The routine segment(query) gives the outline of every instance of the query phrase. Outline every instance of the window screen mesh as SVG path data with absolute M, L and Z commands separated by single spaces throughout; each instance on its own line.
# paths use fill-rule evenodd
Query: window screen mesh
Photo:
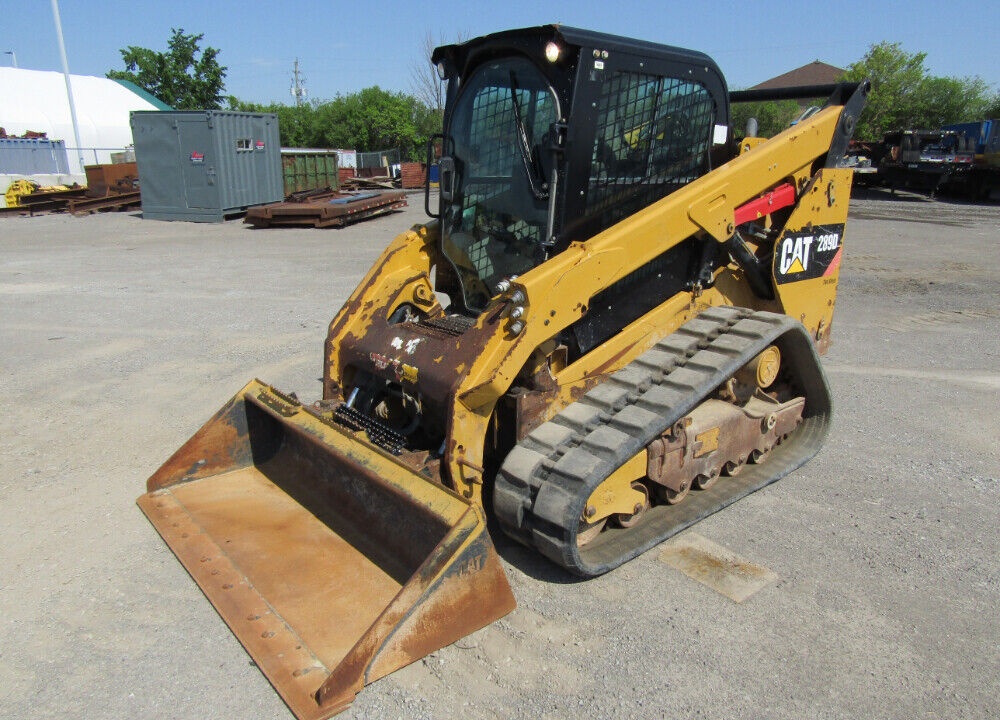
M 599 227 L 606 227 L 676 190 L 707 171 L 709 151 L 714 121 L 714 103 L 705 87 L 692 81 L 632 73 L 610 73 L 603 86 L 598 104 L 598 122 L 592 160 L 586 215 L 600 218 Z
M 469 146 L 476 149 L 469 158 L 470 178 L 468 189 L 463 201 L 462 212 L 512 191 L 514 179 L 524 172 L 517 151 L 516 127 L 511 90 L 506 87 L 486 87 L 476 95 L 473 105 L 473 118 L 470 128 Z M 554 117 L 554 104 L 550 95 L 546 90 L 534 91 L 518 88 L 517 97 L 529 145 L 537 154 L 539 142 Z M 541 241 L 542 226 L 522 221 L 508 228 L 519 237 L 537 243 Z M 469 248 L 470 259 L 483 274 L 492 274 L 492 268 L 486 255 Z M 520 192 L 526 191 L 522 183 L 515 189 Z
M 548 220 L 548 199 L 543 190 L 551 167 L 544 138 L 558 115 L 556 98 L 544 77 L 533 64 L 522 58 L 512 58 L 481 66 L 466 82 L 455 103 L 449 126 L 454 147 L 451 156 L 454 166 L 451 197 L 444 211 L 441 246 L 459 274 L 467 309 L 484 308 L 498 280 L 523 273 L 539 262 L 541 242 L 545 239 Z

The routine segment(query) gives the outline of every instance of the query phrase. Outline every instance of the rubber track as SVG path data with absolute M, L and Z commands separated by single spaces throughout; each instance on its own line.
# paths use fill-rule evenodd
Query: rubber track
M 507 456 L 497 476 L 494 491 L 494 510 L 506 534 L 536 549 L 561 566 L 582 577 L 602 574 L 633 558 L 694 523 L 800 467 L 819 450 L 828 432 L 832 407 L 828 386 L 810 336 L 800 322 L 785 315 L 721 306 L 703 312 L 529 434 Z M 576 542 L 577 528 L 587 499 L 607 476 L 692 410 L 747 362 L 773 343 L 782 351 L 783 367 L 789 370 L 806 399 L 802 425 L 760 465 L 746 465 L 736 477 L 722 477 L 707 490 L 692 490 L 680 504 L 654 506 L 634 528 L 606 530 L 581 549 Z

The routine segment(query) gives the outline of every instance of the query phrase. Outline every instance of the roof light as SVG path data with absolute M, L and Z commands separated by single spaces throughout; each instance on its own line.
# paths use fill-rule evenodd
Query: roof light
M 545 48 L 545 57 L 550 63 L 554 63 L 560 58 L 561 49 L 559 45 L 554 42 L 549 42 Z
M 436 66 L 437 72 L 441 80 L 447 79 L 447 70 L 444 61 L 439 61 Z

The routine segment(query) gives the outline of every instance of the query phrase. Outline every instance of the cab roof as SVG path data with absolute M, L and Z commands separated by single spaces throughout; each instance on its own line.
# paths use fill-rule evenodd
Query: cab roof
M 439 61 L 447 59 L 452 66 L 460 71 L 464 69 L 469 59 L 483 51 L 489 52 L 490 47 L 505 48 L 512 47 L 527 51 L 541 52 L 548 41 L 556 41 L 568 46 L 598 49 L 655 59 L 699 65 L 712 69 L 721 77 L 721 72 L 712 58 L 702 52 L 557 24 L 539 26 L 503 31 L 476 38 L 460 44 L 448 45 L 436 48 L 432 55 L 432 62 L 436 65 Z

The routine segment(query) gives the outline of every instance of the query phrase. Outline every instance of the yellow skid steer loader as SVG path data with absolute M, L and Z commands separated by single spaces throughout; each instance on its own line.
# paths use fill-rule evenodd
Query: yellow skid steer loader
M 429 221 L 391 242 L 331 324 L 325 348 L 323 398 L 308 406 L 256 380 L 244 387 L 152 476 L 138 503 L 298 718 L 326 718 L 347 707 L 361 687 L 501 617 L 516 605 L 486 526 L 533 548 L 570 572 L 586 577 L 604 573 L 798 467 L 818 451 L 827 433 L 832 403 L 818 356 L 829 344 L 852 176 L 838 166 L 867 93 L 867 83 L 790 89 L 785 97 L 829 97 L 822 109 L 771 139 L 735 138 L 729 103 L 767 98 L 751 91 L 730 93 L 714 61 L 700 53 L 556 25 L 504 32 L 436 49 L 432 59 L 448 87 L 443 129 L 428 145 L 439 153 L 440 191 Z

